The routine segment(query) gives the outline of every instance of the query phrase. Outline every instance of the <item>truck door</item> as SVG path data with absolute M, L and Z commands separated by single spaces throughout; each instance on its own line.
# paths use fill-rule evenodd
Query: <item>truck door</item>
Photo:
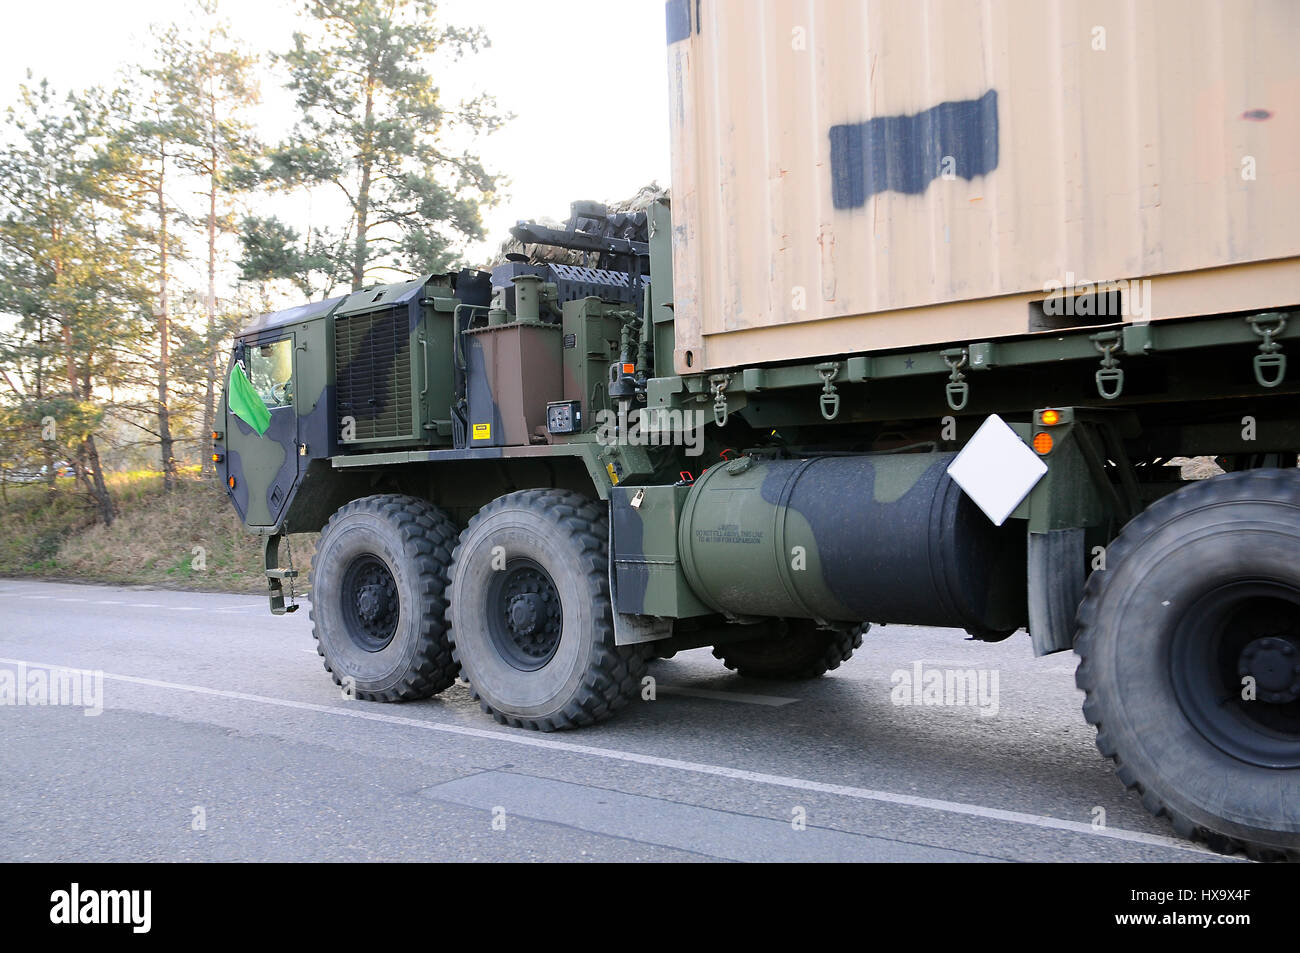
M 299 419 L 296 390 L 297 374 L 294 335 L 292 331 L 274 331 L 237 342 L 228 373 L 225 406 L 226 442 L 226 477 L 228 491 L 241 518 L 250 526 L 273 526 L 278 524 L 299 475 Z M 232 409 L 230 374 L 237 374 L 236 365 L 241 363 L 254 392 L 269 413 L 269 422 L 262 434 Z

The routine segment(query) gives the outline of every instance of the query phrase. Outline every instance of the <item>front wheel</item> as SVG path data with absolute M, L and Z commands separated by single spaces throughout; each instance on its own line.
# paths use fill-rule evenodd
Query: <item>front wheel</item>
M 1255 859 L 1300 859 L 1300 557 L 1300 471 L 1252 470 L 1208 479 L 1163 498 L 1127 525 L 1107 552 L 1108 569 L 1091 575 L 1079 611 L 1075 650 L 1080 657 L 1076 680 L 1086 694 L 1084 714 L 1097 729 L 1097 744 L 1126 786 L 1137 790 L 1151 813 L 1168 816 L 1178 833 L 1225 852 L 1242 849 Z
M 453 685 L 458 671 L 451 654 L 445 623 L 447 576 L 457 530 L 447 515 L 424 499 L 387 493 L 356 500 L 340 508 L 324 527 L 312 564 L 311 611 L 313 633 L 327 670 L 349 694 L 364 700 L 395 702 L 426 698 Z
M 483 710 L 505 725 L 548 731 L 592 724 L 621 709 L 636 692 L 645 669 L 645 648 L 615 645 L 609 587 L 608 527 L 606 506 L 574 492 L 562 490 L 528 490 L 505 495 L 482 508 L 461 535 L 452 566 L 452 601 L 448 613 L 455 657 Z

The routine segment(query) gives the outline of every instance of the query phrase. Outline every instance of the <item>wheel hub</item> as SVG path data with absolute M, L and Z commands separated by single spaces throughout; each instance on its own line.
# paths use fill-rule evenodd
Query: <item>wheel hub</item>
M 1300 768 L 1300 590 L 1268 580 L 1239 580 L 1212 589 L 1186 607 L 1172 635 L 1170 657 L 1173 688 L 1185 715 L 1202 736 L 1221 751 L 1244 762 L 1270 768 Z
M 340 596 L 349 634 L 358 647 L 369 652 L 379 652 L 390 643 L 395 633 L 400 612 L 400 601 L 395 580 L 387 565 L 374 555 L 366 554 L 353 561 L 344 574 Z
M 1300 651 L 1292 638 L 1272 636 L 1266 636 L 1251 641 L 1241 651 L 1238 663 L 1238 675 L 1254 678 L 1258 698 L 1263 701 L 1278 704 L 1287 704 L 1300 699 Z
M 362 619 L 372 623 L 381 612 L 382 598 L 380 586 L 369 585 L 362 588 L 358 595 L 358 609 Z
M 513 631 L 518 635 L 529 636 L 535 634 L 541 616 L 543 601 L 541 595 L 534 593 L 524 593 L 513 596 L 510 601 L 508 613 L 509 623 Z
M 546 665 L 557 651 L 563 626 L 559 595 L 548 573 L 532 560 L 516 560 L 497 574 L 490 589 L 487 613 L 492 640 L 500 653 L 512 666 L 524 671 L 533 671 Z

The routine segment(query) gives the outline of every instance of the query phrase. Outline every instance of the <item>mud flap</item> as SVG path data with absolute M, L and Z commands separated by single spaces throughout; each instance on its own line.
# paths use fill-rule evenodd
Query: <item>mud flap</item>
M 618 612 L 617 577 L 613 528 L 614 521 L 611 517 L 609 521 L 608 550 L 609 554 L 609 581 L 615 642 L 616 645 L 630 645 L 656 641 L 669 638 L 673 635 L 673 620 L 653 616 L 648 616 Z
M 1030 533 L 1028 539 L 1028 627 L 1036 657 L 1068 650 L 1073 647 L 1076 611 L 1082 599 L 1086 576 L 1085 531 L 1079 527 L 1039 533 Z

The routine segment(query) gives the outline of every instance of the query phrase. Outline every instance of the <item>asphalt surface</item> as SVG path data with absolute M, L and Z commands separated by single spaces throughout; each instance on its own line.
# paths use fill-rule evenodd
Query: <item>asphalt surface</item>
M 259 597 L 0 580 L 0 861 L 355 860 L 499 861 L 707 861 L 860 860 L 958 862 L 1039 861 L 1222 861 L 1149 816 L 1113 776 L 1082 717 L 1070 654 L 1035 660 L 1023 632 L 995 646 L 967 641 L 959 631 L 896 626 L 873 628 L 852 661 L 816 682 L 761 682 L 734 676 L 704 648 L 652 664 L 656 699 L 635 701 L 610 722 L 578 731 L 546 734 L 503 728 L 481 713 L 462 683 L 428 701 L 393 706 L 345 699 L 321 667 L 306 611 L 276 619 Z M 983 671 L 985 694 L 960 704 L 927 704 L 901 682 L 920 670 Z M 2 692 L 6 679 L 40 683 L 58 668 L 86 671 L 83 693 L 70 696 L 66 671 L 59 705 L 16 704 Z

